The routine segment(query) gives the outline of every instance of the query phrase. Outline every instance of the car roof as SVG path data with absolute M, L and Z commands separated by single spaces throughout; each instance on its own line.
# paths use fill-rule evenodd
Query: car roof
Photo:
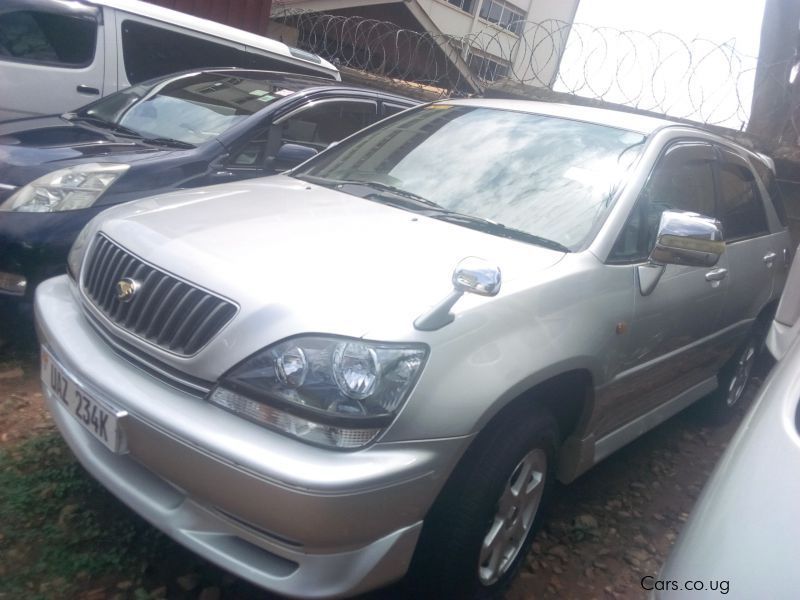
M 636 132 L 644 135 L 648 135 L 664 127 L 671 126 L 684 125 L 671 120 L 633 113 L 586 106 L 528 100 L 498 99 L 462 99 L 458 100 L 445 100 L 440 102 L 446 104 L 482 107 L 517 111 L 582 121 Z
M 245 45 L 283 57 L 290 63 L 294 63 L 338 75 L 338 69 L 331 63 L 313 54 L 289 46 L 279 41 L 205 19 L 138 0 L 83 0 L 89 4 L 113 8 L 191 30 L 228 41 Z
M 159 77 L 142 83 L 162 82 L 174 80 L 193 75 L 199 75 L 204 73 L 217 74 L 231 73 L 241 77 L 255 76 L 259 79 L 283 85 L 297 92 L 307 92 L 320 91 L 331 88 L 343 91 L 355 91 L 375 95 L 384 100 L 393 100 L 410 105 L 416 105 L 422 102 L 419 100 L 376 89 L 346 84 L 323 77 L 279 71 L 233 67 L 214 67 L 212 68 L 192 69 Z

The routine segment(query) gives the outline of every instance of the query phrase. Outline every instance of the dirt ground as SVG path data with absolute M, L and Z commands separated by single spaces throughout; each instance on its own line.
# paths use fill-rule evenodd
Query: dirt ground
M 692 410 L 685 411 L 607 459 L 571 485 L 557 488 L 547 526 L 540 532 L 522 570 L 507 596 L 511 600 L 537 598 L 586 599 L 646 597 L 639 581 L 646 575 L 656 575 L 706 480 L 740 420 L 758 384 L 758 379 L 751 387 L 736 419 L 723 427 L 707 428 Z M 179 597 L 212 600 L 219 598 L 263 598 L 265 594 L 199 560 L 184 558 L 189 554 L 176 547 L 170 570 L 158 569 L 132 586 L 128 572 L 93 580 L 90 574 L 77 597 L 100 599 Z M 12 343 L 0 333 L 0 451 L 13 447 L 53 429 L 52 423 L 43 405 L 38 379 L 38 361 L 33 337 L 28 331 Z M 211 585 L 184 586 L 187 571 L 195 578 L 197 573 L 212 573 Z M 392 590 L 369 595 L 373 599 L 398 596 Z M 152 556 L 152 562 L 162 562 L 162 557 Z M 0 522 L 0 543 L 4 538 Z M 210 581 L 204 574 L 201 581 Z

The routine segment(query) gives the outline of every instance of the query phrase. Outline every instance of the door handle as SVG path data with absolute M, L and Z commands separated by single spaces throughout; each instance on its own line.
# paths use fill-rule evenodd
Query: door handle
M 773 264 L 776 258 L 777 258 L 777 254 L 774 252 L 770 252 L 765 255 L 764 254 L 763 260 L 765 264 L 769 267 L 772 267 Z
M 82 84 L 77 86 L 76 91 L 82 94 L 93 95 L 99 95 L 101 91 L 97 88 Z
M 728 270 L 724 268 L 718 268 L 713 270 L 706 273 L 705 277 L 706 281 L 713 282 L 717 282 L 722 280 L 727 276 Z

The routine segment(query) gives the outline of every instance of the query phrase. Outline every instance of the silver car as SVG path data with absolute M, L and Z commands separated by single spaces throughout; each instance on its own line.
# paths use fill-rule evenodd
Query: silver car
M 36 304 L 47 403 L 66 441 L 89 471 L 122 500 L 180 543 L 227 569 L 274 592 L 299 597 L 339 597 L 364 592 L 403 578 L 419 593 L 440 597 L 492 596 L 504 590 L 527 552 L 554 479 L 569 482 L 626 443 L 702 397 L 712 415 L 725 416 L 741 396 L 755 352 L 785 282 L 789 237 L 769 191 L 773 177 L 768 163 L 736 144 L 702 130 L 648 117 L 580 107 L 507 100 L 442 101 L 401 113 L 354 135 L 285 175 L 167 194 L 109 210 L 86 226 L 69 255 L 68 274 L 38 286 Z

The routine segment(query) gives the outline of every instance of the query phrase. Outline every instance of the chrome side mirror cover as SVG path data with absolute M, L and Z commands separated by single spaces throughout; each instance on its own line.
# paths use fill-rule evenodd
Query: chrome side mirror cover
M 454 288 L 458 291 L 486 296 L 495 296 L 500 291 L 501 283 L 501 275 L 499 267 L 477 257 L 467 257 L 459 262 L 453 273 L 452 280 Z
M 502 279 L 499 267 L 477 257 L 467 257 L 459 262 L 452 275 L 453 291 L 429 311 L 419 316 L 414 322 L 414 328 L 423 331 L 437 330 L 453 321 L 455 317 L 450 311 L 464 293 L 472 293 L 483 296 L 496 296 L 500 290 Z
M 701 267 L 712 267 L 718 262 L 725 249 L 721 224 L 715 219 L 690 212 L 668 210 L 662 213 L 655 245 L 650 256 L 650 263 L 656 265 L 666 265 L 670 264 Z

